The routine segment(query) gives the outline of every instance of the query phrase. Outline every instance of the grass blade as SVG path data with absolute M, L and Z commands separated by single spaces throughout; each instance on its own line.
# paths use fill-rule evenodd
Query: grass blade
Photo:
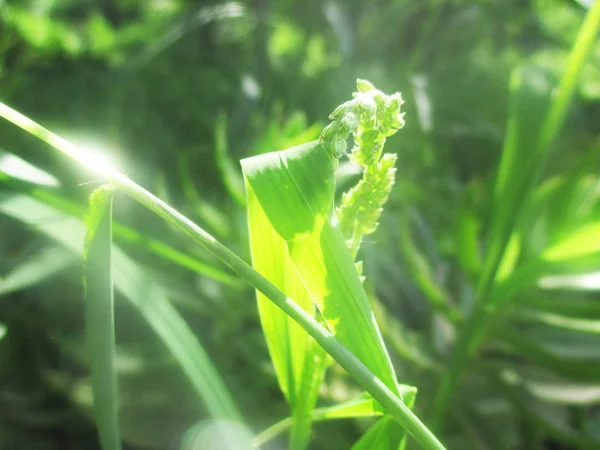
M 88 228 L 85 241 L 84 258 L 84 273 L 86 297 L 86 330 L 90 364 L 94 411 L 103 450 L 121 450 L 121 445 L 118 418 L 118 398 L 117 379 L 115 371 L 115 335 L 113 282 L 111 258 L 112 237 L 111 226 L 111 217 L 113 189 L 106 187 L 101 187 L 92 193 L 90 200 L 90 208 L 86 223 Z
M 144 271 L 117 247 L 113 245 L 112 254 L 114 281 L 116 289 L 124 295 L 140 312 L 168 348 L 205 405 L 212 417 L 239 421 L 240 416 L 235 404 L 224 383 L 198 340 L 185 321 L 169 301 L 160 287 L 146 275 Z M 0 198 L 0 212 L 23 222 L 51 238 L 76 254 L 81 256 L 85 232 L 85 228 L 79 220 L 66 216 L 59 211 L 28 196 L 16 194 Z M 58 218 L 50 223 L 48 217 Z
M 73 263 L 74 259 L 70 253 L 58 248 L 52 248 L 44 249 L 30 257 L 23 263 L 16 267 L 0 279 L 0 296 L 4 295 L 30 287 L 52 277 L 66 268 Z
M 304 330 L 263 295 L 257 291 L 258 306 L 263 330 L 276 371 L 280 386 L 292 410 L 292 427 L 290 437 L 290 449 L 305 449 L 310 436 L 311 414 L 317 400 L 319 387 L 327 365 L 325 353 Z M 272 227 L 251 186 L 247 185 L 248 218 L 253 266 L 263 275 L 278 287 L 293 297 L 301 308 L 314 316 L 315 307 L 308 291 L 297 273 L 285 242 Z
M 238 169 L 234 165 L 228 155 L 227 122 L 227 115 L 223 112 L 218 115 L 215 127 L 215 155 L 217 166 L 219 170 L 223 184 L 233 199 L 241 206 L 245 206 L 246 202 L 243 178 L 239 173 Z
M 363 417 L 369 417 L 380 416 L 384 414 L 375 400 L 369 396 L 362 396 L 328 407 L 318 408 L 314 409 L 311 415 L 312 421 L 317 422 L 331 420 L 349 419 Z M 253 441 L 253 448 L 259 448 L 260 446 L 286 430 L 292 425 L 292 418 L 288 417 L 276 423 L 255 437 Z M 399 390 L 402 394 L 404 399 L 409 405 L 413 405 L 417 390 L 413 386 L 400 385 Z
M 119 242 L 125 242 L 143 248 L 148 252 L 194 272 L 229 286 L 239 286 L 241 283 L 237 277 L 216 267 L 210 263 L 182 252 L 155 238 L 142 233 L 113 219 L 113 238 Z M 18 183 L 9 178 L 3 178 L 0 174 L 0 183 L 17 192 L 24 192 L 46 204 L 61 211 L 78 218 L 84 218 L 85 210 L 80 205 L 49 190 L 36 188 Z

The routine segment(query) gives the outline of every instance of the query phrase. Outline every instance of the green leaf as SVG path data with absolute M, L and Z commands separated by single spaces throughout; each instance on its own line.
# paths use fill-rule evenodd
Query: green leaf
M 328 407 L 314 409 L 312 413 L 311 418 L 313 422 L 332 420 L 379 416 L 384 414 L 377 402 L 370 395 L 366 394 L 350 400 Z M 292 425 L 293 421 L 291 417 L 288 417 L 275 424 L 256 436 L 253 442 L 253 448 L 258 448 L 265 443 L 284 431 Z M 399 385 L 398 388 L 407 404 L 412 406 L 417 390 L 415 387 L 404 385 Z
M 381 419 L 364 434 L 356 444 L 352 446 L 352 450 L 394 450 L 398 449 L 398 439 L 393 439 L 395 437 L 391 431 L 394 424 L 392 419 L 389 417 L 385 417 Z
M 34 166 L 17 156 L 2 150 L 0 150 L 0 173 L 8 176 L 14 178 L 30 183 L 47 186 L 56 187 L 60 185 L 59 181 L 55 177 L 44 171 Z
M 257 292 L 258 305 L 262 327 L 276 372 L 279 384 L 291 408 L 293 417 L 290 444 L 291 449 L 305 449 L 310 435 L 311 413 L 317 400 L 318 390 L 326 368 L 325 353 L 304 330 L 261 293 Z M 315 305 L 296 271 L 285 241 L 276 233 L 255 195 L 249 183 L 246 187 L 251 250 L 253 267 L 276 286 L 295 299 L 302 308 L 314 315 Z
M 394 371 L 380 334 L 365 292 L 342 233 L 332 217 L 333 196 L 335 187 L 334 176 L 334 164 L 325 149 L 316 141 L 278 152 L 270 153 L 243 160 L 242 165 L 246 177 L 274 230 L 285 240 L 295 267 L 328 326 L 339 340 L 351 351 L 396 394 L 398 393 Z
M 565 238 L 554 244 L 543 253 L 543 258 L 549 261 L 558 261 L 585 256 L 593 253 L 600 252 L 600 221 L 587 223 L 582 225 L 577 229 L 568 234 Z
M 29 257 L 21 264 L 14 268 L 0 279 L 0 296 L 31 287 L 41 282 L 54 276 L 72 264 L 74 260 L 72 254 L 59 247 L 52 247 L 41 250 L 36 254 Z
M 383 412 L 377 402 L 369 396 L 365 395 L 330 407 L 316 409 L 313 414 L 313 420 L 318 421 L 337 419 L 342 419 L 382 415 Z M 399 392 L 407 406 L 412 407 L 416 398 L 417 388 L 405 385 L 398 385 Z
M 138 246 L 153 254 L 180 266 L 230 286 L 239 286 L 240 282 L 238 278 L 216 267 L 212 264 L 201 260 L 197 257 L 193 257 L 170 246 L 162 241 L 142 233 L 119 222 L 113 220 L 113 236 L 117 241 L 124 242 Z M 84 209 L 77 204 L 49 190 L 32 188 L 18 184 L 13 179 L 0 179 L 3 183 L 18 192 L 23 192 L 44 203 L 76 217 L 82 218 L 85 213 Z
M 111 259 L 112 237 L 111 225 L 113 188 L 101 187 L 92 193 L 90 200 L 90 209 L 86 222 L 88 229 L 85 241 L 84 258 L 84 271 L 86 299 L 86 329 L 95 417 L 103 450 L 121 450 L 121 444 L 118 419 L 118 392 L 115 368 L 115 336 L 113 279 Z
M 519 312 L 519 317 L 556 327 L 573 331 L 577 331 L 594 334 L 600 334 L 600 320 L 591 320 L 583 318 L 577 318 L 567 317 L 557 314 L 532 310 Z M 600 306 L 595 309 L 599 310 Z
M 206 406 L 210 414 L 215 417 L 236 420 L 240 417 L 234 402 L 221 378 L 195 335 L 170 302 L 161 288 L 137 265 L 117 247 L 113 245 L 112 254 L 114 280 L 115 286 L 140 312 L 171 352 L 173 356 Z M 26 195 L 15 194 L 0 197 L 0 212 L 35 228 L 35 230 L 44 234 L 76 254 L 82 256 L 85 228 L 79 220 L 65 215 L 58 210 Z M 58 218 L 50 222 L 45 219 L 49 217 Z
M 551 101 L 552 84 L 549 78 L 541 71 L 532 67 L 517 68 L 512 74 L 510 85 L 511 93 L 509 111 L 509 116 L 500 165 L 496 180 L 494 192 L 494 209 L 486 256 L 479 284 L 480 295 L 485 295 L 500 266 L 522 206 L 532 185 L 543 155 L 542 151 L 536 151 L 546 112 Z M 511 258 L 511 254 L 505 257 Z
M 221 177 L 222 181 L 232 198 L 241 206 L 245 206 L 246 200 L 244 190 L 244 184 L 242 176 L 239 173 L 239 168 L 233 164 L 228 154 L 227 125 L 227 117 L 225 113 L 221 113 L 217 118 L 215 129 L 215 153 L 216 161 Z
M 352 448 L 352 450 L 403 450 L 406 444 L 406 432 L 400 429 L 390 416 L 386 416 L 374 424 L 359 440 Z M 416 397 L 417 389 L 411 387 L 399 385 L 399 389 L 401 393 L 404 402 L 409 408 L 413 407 Z

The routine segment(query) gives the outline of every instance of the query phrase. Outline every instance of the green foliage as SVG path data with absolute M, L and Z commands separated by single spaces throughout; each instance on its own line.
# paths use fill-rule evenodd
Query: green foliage
M 280 238 L 263 210 L 252 236 L 248 235 L 243 176 L 237 161 L 317 140 L 332 107 L 346 101 L 358 77 L 370 79 L 384 93 L 401 89 L 406 122 L 398 138 L 386 139 L 384 152 L 380 134 L 360 132 L 361 153 L 334 158 L 335 192 L 328 192 L 326 221 L 338 218 L 340 249 L 353 263 L 357 255 L 345 248 L 356 228 L 362 299 L 375 316 L 398 382 L 419 388 L 413 411 L 428 424 L 439 423 L 436 434 L 448 449 L 598 448 L 598 385 L 600 381 L 598 284 L 600 199 L 598 131 L 600 52 L 594 22 L 599 2 L 558 0 L 457 1 L 387 0 L 379 2 L 293 1 L 199 4 L 183 0 L 82 2 L 54 1 L 0 2 L 0 100 L 44 124 L 88 152 L 107 156 L 128 176 L 195 221 L 247 261 L 273 244 L 273 258 L 263 260 L 266 275 L 284 268 L 285 280 L 275 281 L 324 326 L 326 322 L 298 274 L 286 239 Z M 124 446 L 151 450 L 183 445 L 220 446 L 222 435 L 238 435 L 239 429 L 209 422 L 211 416 L 243 419 L 267 450 L 287 447 L 288 432 L 317 450 L 390 443 L 394 423 L 339 366 L 326 358 L 327 372 L 306 402 L 290 414 L 290 396 L 280 391 L 301 389 L 292 376 L 284 380 L 281 367 L 306 365 L 296 352 L 293 361 L 269 359 L 294 341 L 316 350 L 314 340 L 264 298 L 256 309 L 255 293 L 208 251 L 189 244 L 170 221 L 168 226 L 119 196 L 114 206 L 115 368 L 119 382 L 119 426 Z M 0 447 L 50 450 L 98 447 L 87 359 L 81 262 L 87 200 L 101 177 L 80 170 L 8 124 L 0 123 L 0 330 L 1 386 Z M 333 119 L 341 138 L 324 142 L 330 154 L 346 152 L 346 138 L 360 127 L 360 115 Z M 268 307 L 284 326 L 264 337 L 262 328 Z M 314 229 L 314 223 L 289 214 L 290 225 Z M 321 420 L 333 410 L 347 411 L 343 420 Z M 409 437 L 406 448 L 418 447 Z

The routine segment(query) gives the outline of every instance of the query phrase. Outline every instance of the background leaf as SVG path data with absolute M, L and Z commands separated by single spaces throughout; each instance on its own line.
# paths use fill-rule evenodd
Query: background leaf
M 95 415 L 103 450 L 118 450 L 122 449 L 118 421 L 118 395 L 117 378 L 115 370 L 115 337 L 113 279 L 111 259 L 112 238 L 111 227 L 113 190 L 109 187 L 101 187 L 92 193 L 90 200 L 90 211 L 86 220 L 87 230 L 84 252 L 86 301 L 86 323 Z

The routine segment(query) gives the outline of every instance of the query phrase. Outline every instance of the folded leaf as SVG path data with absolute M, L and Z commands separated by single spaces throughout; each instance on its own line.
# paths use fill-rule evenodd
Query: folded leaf
M 328 326 L 340 341 L 351 351 L 394 392 L 398 393 L 395 374 L 352 257 L 346 246 L 345 239 L 332 214 L 333 198 L 335 186 L 333 161 L 319 142 L 315 141 L 282 151 L 265 154 L 243 160 L 242 165 L 247 180 L 273 228 L 285 241 L 295 267 Z
M 258 307 L 264 333 L 280 386 L 292 410 L 292 423 L 290 449 L 305 449 L 310 435 L 311 415 L 317 399 L 319 386 L 324 374 L 326 363 L 325 353 L 304 330 L 261 293 L 257 291 Z M 315 306 L 306 288 L 297 273 L 285 242 L 274 229 L 257 199 L 251 186 L 247 184 L 247 201 L 252 261 L 255 268 L 280 289 L 296 300 L 299 305 L 308 312 L 314 314 Z

